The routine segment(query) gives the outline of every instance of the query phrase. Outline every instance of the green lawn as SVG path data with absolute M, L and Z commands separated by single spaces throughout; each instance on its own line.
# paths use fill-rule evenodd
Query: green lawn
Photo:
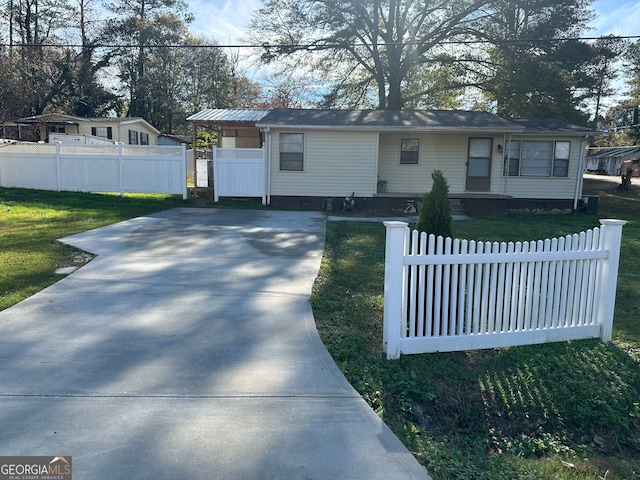
M 609 346 L 593 340 L 473 352 L 404 356 L 398 361 L 386 361 L 381 349 L 382 305 L 384 262 L 384 226 L 341 221 L 328 224 L 325 255 L 312 298 L 314 313 L 322 338 L 344 374 L 436 479 L 640 479 L 640 297 L 640 275 L 636 267 L 640 252 L 640 195 L 637 190 L 624 194 L 614 192 L 615 185 L 590 182 L 586 192 L 600 194 L 600 215 L 527 215 L 476 218 L 454 224 L 456 236 L 479 240 L 527 240 L 573 233 L 598 225 L 597 217 L 623 218 L 630 222 L 623 229 L 623 250 L 614 323 L 614 340 Z M 194 205 L 175 196 L 125 196 L 0 189 L 0 311 L 57 281 L 56 268 L 72 264 L 77 252 L 54 241 L 58 238 L 170 207 Z
M 0 188 L 0 310 L 6 309 L 58 280 L 60 276 L 54 273 L 57 268 L 73 265 L 78 252 L 54 241 L 59 238 L 138 216 L 158 211 L 175 206 L 189 206 L 192 200 L 182 200 L 180 196 L 162 195 L 128 195 L 123 198 L 116 195 L 61 192 Z
M 584 192 L 600 195 L 599 215 L 518 215 L 503 217 L 483 217 L 454 223 L 456 237 L 480 240 L 531 240 L 574 233 L 599 225 L 598 218 L 620 218 L 630 221 L 623 229 L 623 247 L 614 324 L 614 340 L 610 345 L 592 340 L 480 351 L 402 356 L 400 360 L 387 361 L 382 352 L 382 325 L 385 227 L 375 224 L 337 222 L 328 224 L 325 254 L 312 298 L 317 325 L 325 344 L 348 379 L 436 479 L 640 479 L 640 275 L 637 267 L 640 256 L 640 192 L 616 193 L 614 184 L 588 182 Z

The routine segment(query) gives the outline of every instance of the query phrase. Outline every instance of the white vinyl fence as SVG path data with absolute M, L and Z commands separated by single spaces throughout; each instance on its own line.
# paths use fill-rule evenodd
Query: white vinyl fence
M 261 197 L 262 203 L 266 205 L 265 165 L 264 148 L 213 148 L 213 155 L 214 201 L 218 201 L 220 197 L 236 196 L 241 197 Z
M 601 220 L 601 227 L 565 237 L 534 242 L 516 243 L 478 242 L 430 236 L 409 230 L 407 222 L 383 222 L 387 228 L 384 299 L 384 348 L 388 359 L 398 358 L 402 354 L 480 349 L 598 337 L 607 342 L 611 337 L 622 229 L 626 222 L 621 220 Z
M 75 145 L 18 143 L 0 147 L 0 186 L 5 187 L 37 189 L 62 191 L 107 192 L 118 192 L 122 195 L 127 192 L 148 193 L 182 194 L 185 199 L 187 195 L 186 178 L 187 174 L 186 149 L 184 145 L 180 147 L 164 146 L 110 145 Z

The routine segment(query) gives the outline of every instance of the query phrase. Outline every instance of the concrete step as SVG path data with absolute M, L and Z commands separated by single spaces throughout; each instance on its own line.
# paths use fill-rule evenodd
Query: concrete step
M 453 215 L 464 215 L 465 211 L 462 203 L 460 199 L 449 199 L 450 204 L 451 206 L 451 210 Z

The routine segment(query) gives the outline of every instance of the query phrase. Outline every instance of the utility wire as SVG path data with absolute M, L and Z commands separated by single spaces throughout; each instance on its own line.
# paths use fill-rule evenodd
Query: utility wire
M 221 49 L 230 48 L 252 48 L 296 50 L 320 50 L 334 48 L 361 47 L 371 47 L 373 43 L 354 42 L 356 43 L 325 43 L 279 44 L 264 43 L 260 44 L 235 44 L 231 45 L 211 44 L 178 44 L 162 45 L 150 44 L 146 45 L 132 44 L 111 44 L 99 43 L 86 45 L 71 43 L 59 44 L 55 43 L 19 44 L 0 43 L 0 47 L 33 48 L 133 48 L 160 49 L 166 48 L 175 49 L 202 49 L 217 48 Z M 640 35 L 611 36 L 607 35 L 598 37 L 580 37 L 537 39 L 491 40 L 454 40 L 440 42 L 440 45 L 463 45 L 486 44 L 532 44 L 579 41 L 616 40 L 633 40 L 640 39 Z M 375 45 L 388 47 L 399 46 L 412 46 L 421 45 L 427 42 L 382 42 Z

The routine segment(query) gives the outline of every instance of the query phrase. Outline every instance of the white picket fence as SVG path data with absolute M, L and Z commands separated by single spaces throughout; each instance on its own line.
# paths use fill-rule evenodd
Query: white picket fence
M 102 192 L 118 192 L 122 195 L 127 192 L 148 193 L 181 194 L 185 199 L 187 195 L 187 162 L 185 145 L 178 147 L 166 146 L 108 145 L 77 145 L 18 143 L 0 147 L 0 187 L 67 191 Z
M 265 163 L 264 148 L 213 148 L 213 155 L 214 201 L 219 201 L 219 197 L 237 196 L 242 197 L 261 197 L 262 203 L 266 205 Z
M 622 228 L 626 222 L 621 220 L 601 220 L 601 227 L 566 237 L 521 243 L 478 242 L 430 236 L 410 230 L 405 222 L 384 222 L 387 229 L 385 269 L 383 345 L 388 359 L 394 359 L 403 354 L 480 349 L 600 337 L 604 342 L 611 339 Z

